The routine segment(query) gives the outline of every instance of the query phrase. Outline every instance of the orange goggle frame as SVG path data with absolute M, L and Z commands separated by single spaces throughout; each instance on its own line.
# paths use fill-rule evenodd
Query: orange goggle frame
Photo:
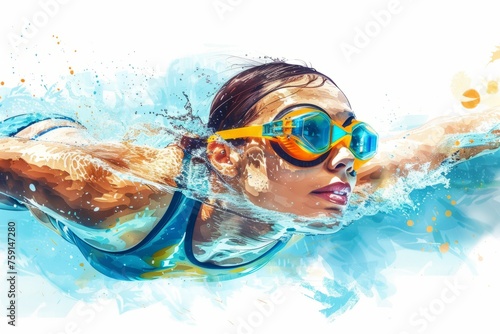
M 278 143 L 281 150 L 295 160 L 307 162 L 315 161 L 335 147 L 341 145 L 349 149 L 355 157 L 354 169 L 357 169 L 376 155 L 378 144 L 378 135 L 368 124 L 353 119 L 349 125 L 343 126 L 334 121 L 327 113 L 318 107 L 310 106 L 298 106 L 290 109 L 282 118 L 264 124 L 219 131 L 209 138 L 208 143 L 219 139 L 234 139 L 251 137 L 256 138 L 265 138 Z

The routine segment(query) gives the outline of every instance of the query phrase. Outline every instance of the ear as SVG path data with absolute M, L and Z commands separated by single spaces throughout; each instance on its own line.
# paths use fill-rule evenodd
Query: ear
M 212 142 L 207 144 L 207 153 L 208 159 L 212 165 L 217 171 L 223 175 L 231 178 L 236 176 L 239 174 L 238 170 L 240 158 L 238 153 L 234 151 L 227 145 L 222 143 L 216 142 Z

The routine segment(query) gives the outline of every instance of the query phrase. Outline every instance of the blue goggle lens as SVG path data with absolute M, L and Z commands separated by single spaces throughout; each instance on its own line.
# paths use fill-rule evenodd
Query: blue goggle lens
M 350 146 L 351 150 L 356 157 L 362 160 L 368 159 L 374 156 L 377 150 L 378 142 L 378 137 L 376 133 L 364 123 L 360 123 L 359 125 L 355 126 L 352 132 L 352 137 Z
M 322 153 L 328 151 L 330 144 L 330 140 L 331 122 L 329 117 L 323 113 L 314 113 L 301 116 L 293 120 L 294 127 L 291 134 L 303 140 L 302 145 L 313 153 Z

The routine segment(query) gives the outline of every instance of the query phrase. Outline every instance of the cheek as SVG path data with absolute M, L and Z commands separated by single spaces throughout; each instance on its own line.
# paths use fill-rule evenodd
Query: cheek
M 291 192 L 295 191 L 300 192 L 309 192 L 314 188 L 314 184 L 317 183 L 316 178 L 317 173 L 314 168 L 306 169 L 296 169 L 281 161 L 281 159 L 268 159 L 268 177 L 271 187 L 275 189 L 285 190 Z

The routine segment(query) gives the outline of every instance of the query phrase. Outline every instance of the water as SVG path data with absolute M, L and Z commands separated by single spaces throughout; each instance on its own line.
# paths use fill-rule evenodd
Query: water
M 295 285 L 320 303 L 325 316 L 334 317 L 351 308 L 362 295 L 384 298 L 395 293 L 383 273 L 403 251 L 408 258 L 407 271 L 416 273 L 430 259 L 440 264 L 432 269 L 435 274 L 449 274 L 465 263 L 473 268 L 467 261 L 468 252 L 485 235 L 494 233 L 500 216 L 500 151 L 454 166 L 444 166 L 432 172 L 423 168 L 408 175 L 389 193 L 384 193 L 384 202 L 375 201 L 380 194 L 374 194 L 371 201 L 364 201 L 350 207 L 342 222 L 344 228 L 336 234 L 305 237 L 282 252 L 263 269 L 246 278 L 220 283 L 193 283 L 178 279 L 168 279 L 149 282 L 118 282 L 104 276 L 92 269 L 76 248 L 37 222 L 27 212 L 1 211 L 0 228 L 5 229 L 9 220 L 16 221 L 18 230 L 18 266 L 22 280 L 48 285 L 62 296 L 69 296 L 71 300 L 94 301 L 104 295 L 117 303 L 121 312 L 159 302 L 168 305 L 179 318 L 183 318 L 181 310 L 189 308 L 195 295 L 216 297 L 224 303 L 240 286 L 243 279 L 246 285 L 270 291 L 283 284 Z M 57 113 L 72 117 L 88 128 L 91 135 L 102 141 L 129 140 L 137 144 L 163 147 L 187 132 L 193 135 L 204 136 L 208 134 L 205 126 L 212 97 L 224 82 L 239 70 L 240 66 L 227 67 L 225 62 L 190 59 L 174 62 L 165 73 L 151 73 L 132 67 L 117 71 L 113 76 L 100 74 L 89 70 L 74 74 L 50 86 L 40 85 L 37 95 L 23 86 L 0 88 L 0 114 L 5 117 L 28 112 Z M 256 208 L 229 190 L 230 195 L 218 195 L 247 214 L 268 221 L 291 220 L 297 217 Z M 39 309 L 42 303 L 57 303 L 33 292 L 30 300 L 24 302 L 21 312 L 60 316 L 64 315 L 66 307 Z M 206 198 L 209 194 L 203 176 L 207 172 L 200 167 L 189 175 L 190 187 L 184 190 L 189 197 Z M 319 260 L 329 275 L 321 280 L 322 290 L 307 280 L 307 269 Z M 7 247 L 2 242 L 0 252 L 5 253 Z

